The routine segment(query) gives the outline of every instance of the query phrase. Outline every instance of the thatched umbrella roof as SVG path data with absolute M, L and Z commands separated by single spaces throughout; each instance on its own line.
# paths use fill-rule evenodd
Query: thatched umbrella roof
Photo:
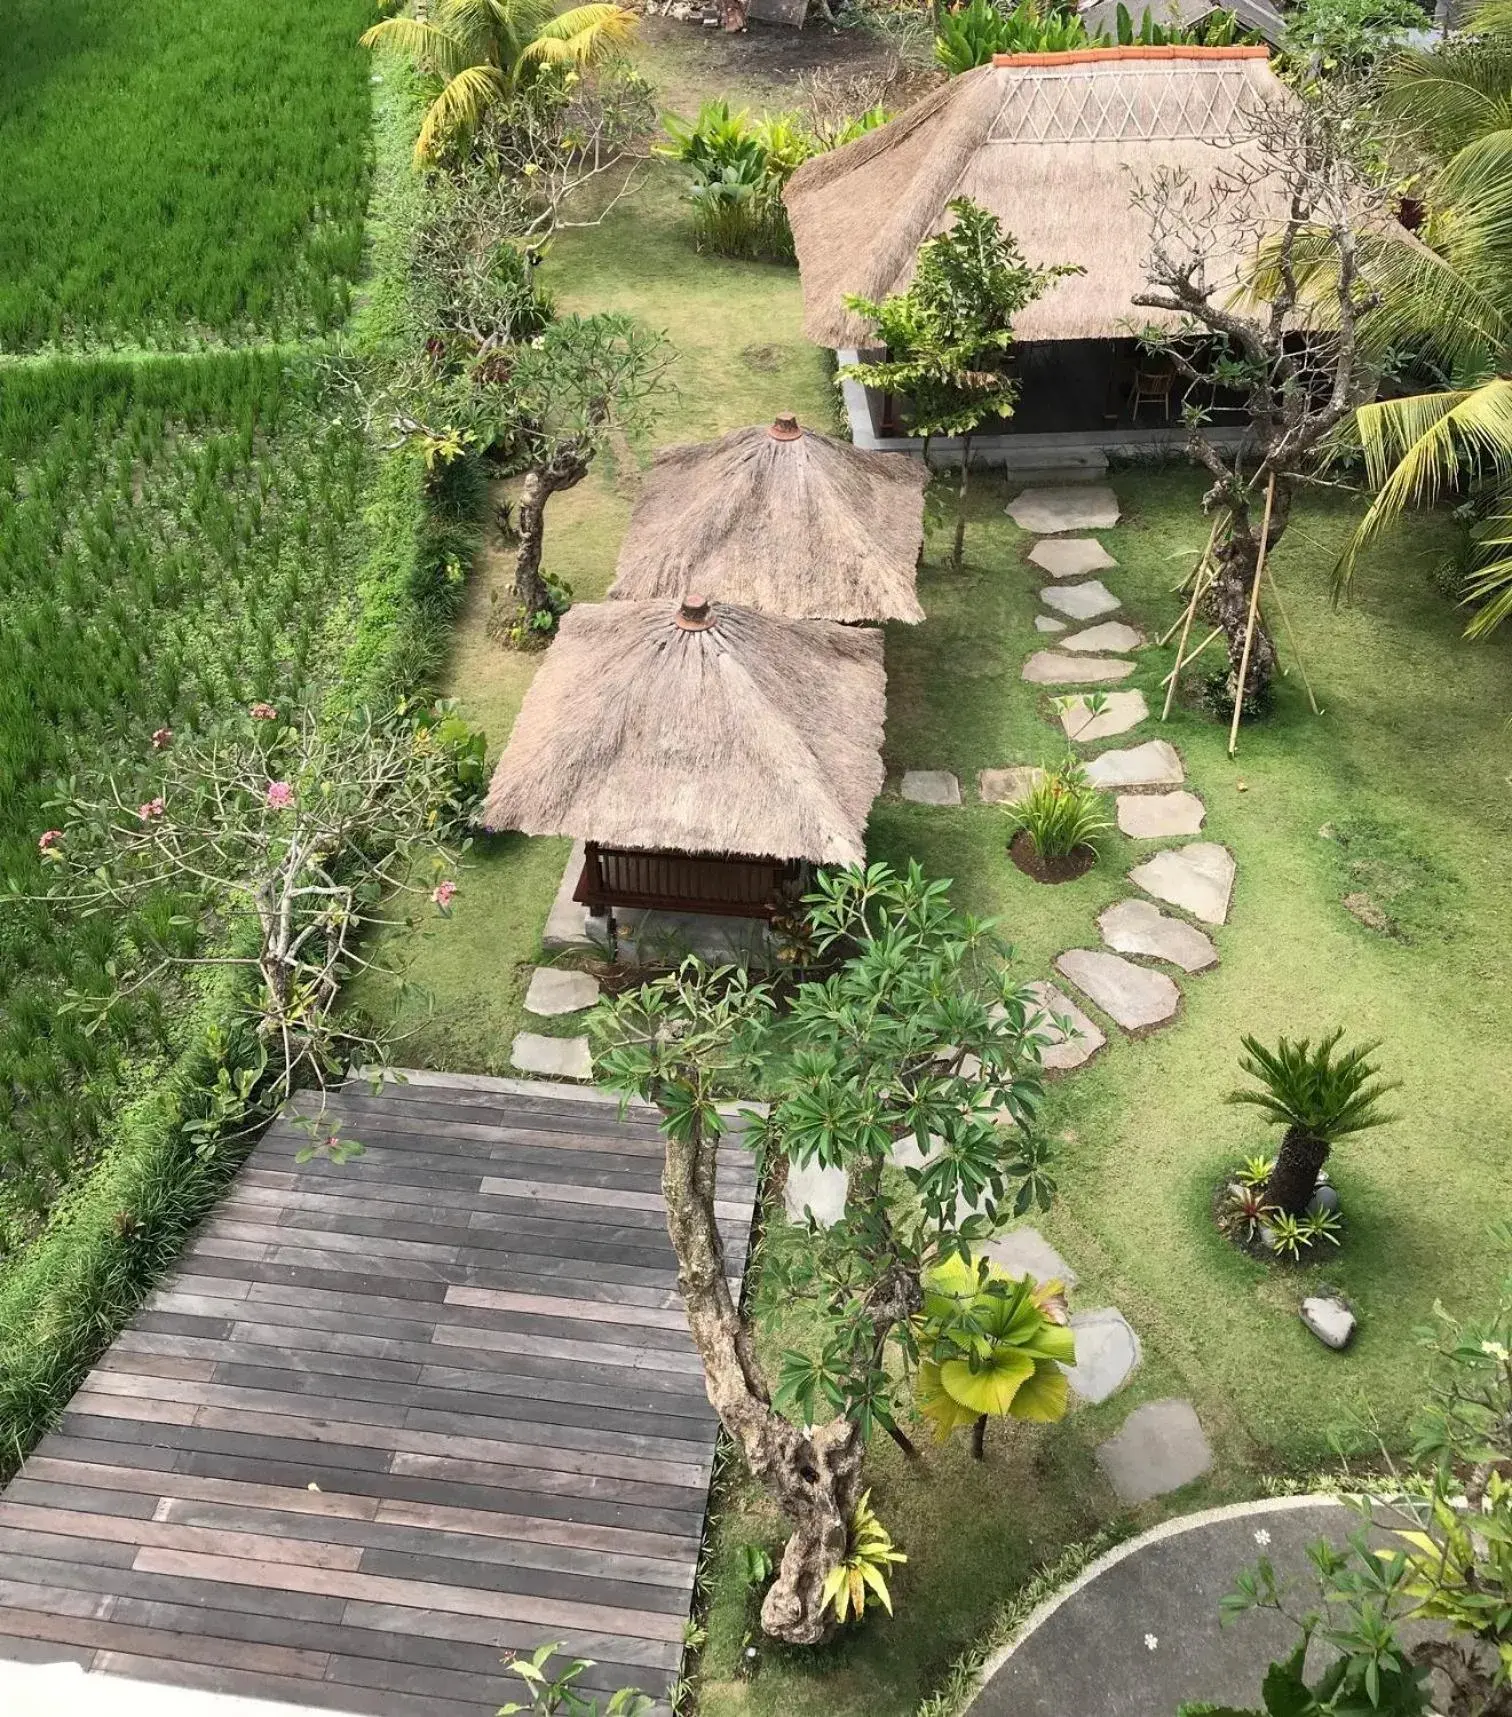
M 678 600 L 690 589 L 774 615 L 847 621 L 924 619 L 915 591 L 916 568 L 923 540 L 923 495 L 927 474 L 921 462 L 903 455 L 868 452 L 798 425 L 795 416 L 783 415 L 772 425 L 740 429 L 714 442 L 669 448 L 656 456 L 621 547 L 611 598 Z
M 881 633 L 822 621 L 792 621 L 690 597 L 685 603 L 624 601 L 571 607 L 527 694 L 486 799 L 480 821 L 488 829 L 570 836 L 618 847 L 848 863 L 863 860 L 866 816 L 883 782 L 884 675 Z
M 908 286 L 920 243 L 947 227 L 949 201 L 967 195 L 999 216 L 1032 264 L 1081 263 L 1086 273 L 1060 279 L 1015 319 L 1015 334 L 1024 341 L 1127 337 L 1137 325 L 1175 320 L 1130 303 L 1144 286 L 1149 220 L 1131 201 L 1132 181 L 1149 181 L 1159 171 L 1183 171 L 1199 193 L 1215 185 L 1250 132 L 1248 117 L 1258 105 L 1296 100 L 1268 68 L 1266 48 L 1173 46 L 1096 49 L 1006 56 L 951 80 L 894 120 L 841 149 L 816 157 L 797 170 L 785 193 L 801 273 L 807 336 L 835 349 L 862 346 L 876 337 L 868 324 L 843 307 L 846 293 L 877 300 Z M 1254 235 L 1215 222 L 1205 260 L 1209 284 L 1237 283 Z

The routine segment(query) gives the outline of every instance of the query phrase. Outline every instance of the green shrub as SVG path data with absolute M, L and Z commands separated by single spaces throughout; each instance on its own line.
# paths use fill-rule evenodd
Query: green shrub
M 1112 828 L 1105 796 L 1090 784 L 1078 760 L 1069 759 L 1057 768 L 1044 771 L 1024 799 L 1010 811 L 1016 829 L 1026 833 L 1035 857 L 1042 861 L 1067 857 L 1083 848 L 1097 846 L 1102 835 Z

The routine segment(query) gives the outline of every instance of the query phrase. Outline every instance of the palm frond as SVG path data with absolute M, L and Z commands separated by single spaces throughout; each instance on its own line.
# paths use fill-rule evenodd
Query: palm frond
M 407 55 L 419 65 L 434 68 L 442 78 L 451 78 L 472 62 L 467 43 L 449 30 L 434 23 L 405 16 L 397 16 L 383 20 L 364 33 L 359 42 L 362 47 L 389 47 Z
M 633 38 L 637 15 L 618 5 L 595 0 L 589 4 L 571 8 L 546 22 L 520 54 L 521 61 L 545 64 L 566 64 L 583 67 L 597 63 L 610 53 L 624 46 Z
M 505 94 L 505 80 L 498 68 L 491 65 L 473 65 L 463 69 L 451 79 L 427 111 L 415 147 L 416 162 L 432 160 L 444 142 L 475 127 L 488 107 Z
M 1275 1122 L 1330 1141 L 1382 1124 L 1391 1119 L 1379 1109 L 1380 1100 L 1400 1083 L 1380 1080 L 1370 1058 L 1380 1046 L 1374 1041 L 1334 1055 L 1344 1033 L 1340 1027 L 1314 1044 L 1308 1039 L 1290 1040 L 1282 1036 L 1273 1051 L 1251 1035 L 1242 1038 L 1241 1070 L 1256 1080 L 1258 1086 L 1230 1092 L 1227 1102 L 1258 1107 Z
M 1406 49 L 1396 55 L 1382 73 L 1381 111 L 1421 139 L 1440 159 L 1447 159 L 1469 139 L 1505 127 L 1508 118 L 1507 95 L 1512 83 L 1512 44 L 1482 41 L 1448 43 L 1431 49 Z
M 1464 603 L 1477 609 L 1466 629 L 1468 637 L 1482 637 L 1497 629 L 1512 613 L 1512 483 L 1500 486 L 1474 534 L 1475 564 L 1466 585 Z

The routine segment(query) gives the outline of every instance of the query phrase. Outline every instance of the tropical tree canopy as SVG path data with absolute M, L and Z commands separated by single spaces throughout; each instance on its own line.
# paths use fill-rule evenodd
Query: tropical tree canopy
M 550 0 L 437 0 L 430 18 L 397 16 L 380 21 L 361 37 L 363 47 L 389 46 L 411 56 L 420 70 L 441 79 L 442 88 L 427 111 L 414 149 L 417 165 L 433 161 L 447 143 L 470 135 L 491 106 L 552 71 L 580 70 L 599 63 L 625 45 L 632 36 L 637 16 L 625 7 L 597 0 L 556 13 Z

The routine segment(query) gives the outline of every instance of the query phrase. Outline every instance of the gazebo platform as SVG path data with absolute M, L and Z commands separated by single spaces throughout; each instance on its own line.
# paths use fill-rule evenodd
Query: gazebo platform
M 717 1428 L 678 1299 L 659 1186 L 661 1144 L 653 1115 L 592 1093 L 524 1082 L 424 1074 L 380 1091 L 354 1084 L 334 1100 L 344 1131 L 366 1148 L 346 1164 L 294 1161 L 308 1135 L 284 1120 L 270 1129 L 171 1277 L 121 1334 L 0 1501 L 0 1691 L 6 1662 L 72 1661 L 98 1672 L 379 1717 L 488 1717 L 522 1690 L 500 1659 L 553 1640 L 598 1663 L 581 1685 L 603 1691 L 632 1684 L 663 1701 L 679 1672 Z M 744 1265 L 756 1188 L 750 1158 L 732 1148 L 722 1166 L 721 1225 L 732 1275 Z

